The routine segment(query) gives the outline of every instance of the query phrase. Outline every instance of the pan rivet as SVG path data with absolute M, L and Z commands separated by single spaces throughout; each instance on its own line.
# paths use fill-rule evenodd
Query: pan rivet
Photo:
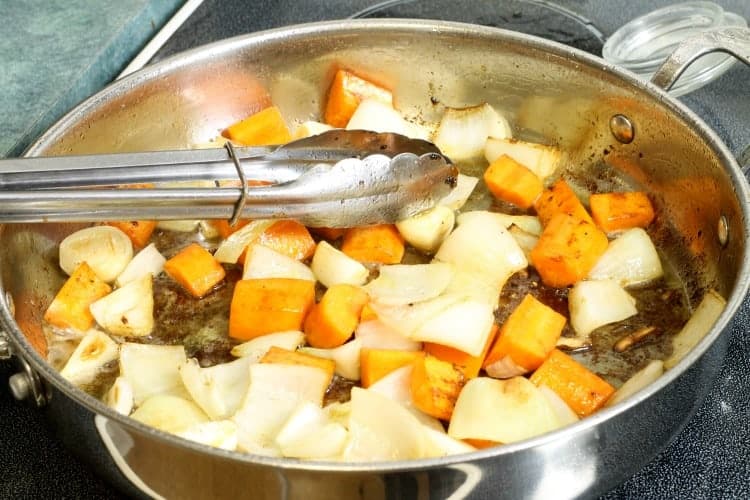
M 8 380 L 10 390 L 15 399 L 19 401 L 27 399 L 31 394 L 31 382 L 25 373 L 20 372 L 10 376 Z
M 724 247 L 727 245 L 729 236 L 729 230 L 727 221 L 726 216 L 722 215 L 719 219 L 718 223 L 717 232 L 718 237 L 720 244 Z
M 628 144 L 633 141 L 635 132 L 633 125 L 627 117 L 621 114 L 616 114 L 610 118 L 610 129 L 615 139 L 624 144 Z
M 27 400 L 38 407 L 44 406 L 49 400 L 50 395 L 49 390 L 41 378 L 28 363 L 26 360 L 19 356 L 17 359 L 17 363 L 22 370 L 10 376 L 8 380 L 9 386 L 12 394 L 18 401 Z

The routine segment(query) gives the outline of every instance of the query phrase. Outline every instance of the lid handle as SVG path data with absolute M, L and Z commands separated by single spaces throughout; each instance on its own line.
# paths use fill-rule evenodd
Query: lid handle
M 667 91 L 671 88 L 676 81 L 689 65 L 704 55 L 715 52 L 725 52 L 733 55 L 746 64 L 750 66 L 750 28 L 733 28 L 704 32 L 688 39 L 681 43 L 677 47 L 660 66 L 651 78 L 651 83 Z

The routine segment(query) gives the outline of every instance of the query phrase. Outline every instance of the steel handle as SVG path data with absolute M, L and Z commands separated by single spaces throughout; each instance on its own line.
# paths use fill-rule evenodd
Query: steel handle
M 750 66 L 750 29 L 733 27 L 715 31 L 705 32 L 690 38 L 681 43 L 667 58 L 652 76 L 651 81 L 656 86 L 668 91 L 688 66 L 704 55 L 715 52 L 723 52 L 731 54 L 746 64 Z

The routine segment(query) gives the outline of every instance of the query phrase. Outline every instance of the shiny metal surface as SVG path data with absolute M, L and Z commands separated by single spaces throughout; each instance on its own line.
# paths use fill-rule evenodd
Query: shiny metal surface
M 31 389 L 30 385 L 31 383 L 27 375 L 23 371 L 10 376 L 8 381 L 11 392 L 15 399 L 19 401 L 24 400 L 31 395 Z
M 524 498 L 561 498 L 599 495 L 643 466 L 679 432 L 704 398 L 721 365 L 728 341 L 726 330 L 748 288 L 748 186 L 730 152 L 696 116 L 661 90 L 592 56 L 549 42 L 501 30 L 449 23 L 412 21 L 345 21 L 293 27 L 229 40 L 180 55 L 118 82 L 70 113 L 29 150 L 31 155 L 140 150 L 148 146 L 175 148 L 208 139 L 213 131 L 242 117 L 258 100 L 252 90 L 263 84 L 284 115 L 300 122 L 318 113 L 332 65 L 354 67 L 393 86 L 397 104 L 409 116 L 432 122 L 446 106 L 462 106 L 487 101 L 509 118 L 518 137 L 561 145 L 569 176 L 598 183 L 619 175 L 654 196 L 660 215 L 655 228 L 671 261 L 692 263 L 701 273 L 680 275 L 696 301 L 704 288 L 714 287 L 727 298 L 727 306 L 714 328 L 683 361 L 640 394 L 565 429 L 523 442 L 460 456 L 404 462 L 349 464 L 299 461 L 253 456 L 207 448 L 155 431 L 118 414 L 65 382 L 43 359 L 45 348 L 40 328 L 41 314 L 64 278 L 56 269 L 54 246 L 78 225 L 4 225 L 0 245 L 1 286 L 12 295 L 16 308 L 15 319 L 3 301 L 0 315 L 15 347 L 54 388 L 47 411 L 61 435 L 81 456 L 98 461 L 111 481 L 130 489 L 94 427 L 94 415 L 106 416 L 108 432 L 130 471 L 154 492 L 168 498 L 238 498 L 385 498 L 462 496 Z M 613 142 L 609 121 L 615 114 L 626 114 L 637 132 L 631 144 Z M 731 237 L 724 248 L 718 241 L 717 220 L 724 214 Z M 75 440 L 67 430 L 78 430 Z M 675 269 L 682 274 L 691 266 Z
M 635 131 L 633 126 L 629 119 L 625 115 L 617 114 L 610 119 L 610 129 L 614 138 L 622 144 L 628 144 L 633 141 L 635 135 Z
M 704 55 L 715 52 L 725 52 L 733 55 L 745 64 L 750 65 L 750 28 L 728 28 L 720 31 L 710 31 L 689 39 L 681 43 L 656 71 L 651 78 L 651 82 L 668 91 L 684 71 L 696 60 Z
M 19 357 L 16 361 L 21 370 L 9 377 L 9 387 L 14 398 L 19 401 L 27 401 L 38 407 L 42 407 L 46 405 L 48 401 L 48 390 L 44 382 L 39 375 L 23 357 Z
M 9 340 L 4 332 L 0 331 L 0 360 L 7 360 L 12 358 L 13 354 Z
M 348 227 L 365 224 L 394 223 L 431 207 L 454 187 L 458 171 L 431 143 L 393 134 L 383 134 L 361 131 L 335 130 L 275 148 L 234 148 L 229 142 L 226 149 L 149 152 L 0 160 L 0 222 L 71 222 L 155 219 L 182 219 L 295 218 L 307 226 Z M 112 184 L 209 181 L 209 187 L 174 186 L 151 189 L 116 189 Z M 222 186 L 219 181 L 240 181 L 238 186 L 247 186 L 247 178 L 275 184 L 249 188 Z
M 729 234 L 729 229 L 726 217 L 723 214 L 719 219 L 718 223 L 717 232 L 717 236 L 721 245 L 724 246 L 728 243 L 730 235 Z

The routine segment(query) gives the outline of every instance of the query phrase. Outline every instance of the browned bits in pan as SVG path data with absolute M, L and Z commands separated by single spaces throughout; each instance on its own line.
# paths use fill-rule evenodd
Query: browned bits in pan
M 556 347 L 568 353 L 579 353 L 589 351 L 592 347 L 591 340 L 578 337 L 569 337 L 561 336 L 557 342 Z
M 647 326 L 630 333 L 623 337 L 614 344 L 614 350 L 619 353 L 624 352 L 629 349 L 656 334 L 660 333 L 656 327 L 652 326 Z

